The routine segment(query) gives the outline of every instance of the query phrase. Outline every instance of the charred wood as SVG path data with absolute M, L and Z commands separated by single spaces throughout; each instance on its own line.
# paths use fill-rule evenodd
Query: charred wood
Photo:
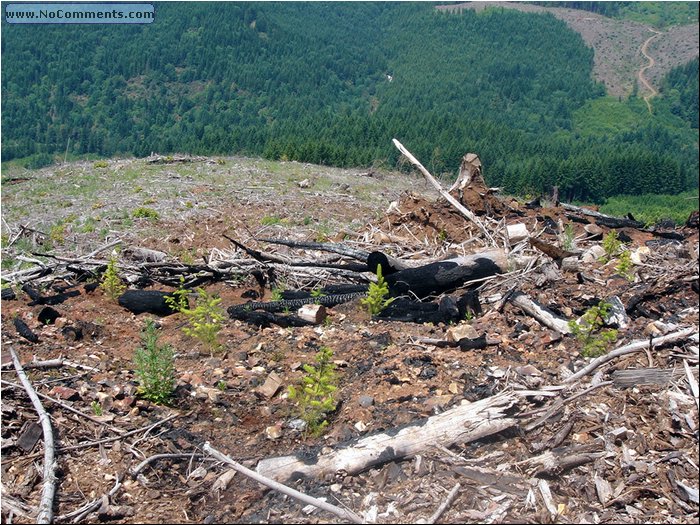
M 405 269 L 389 275 L 386 278 L 392 296 L 411 294 L 420 299 L 430 296 L 452 291 L 471 281 L 507 272 L 507 261 L 504 253 L 499 251 L 493 251 L 436 262 L 415 268 Z
M 19 335 L 31 342 L 35 343 L 39 341 L 38 337 L 21 318 L 15 317 L 14 321 L 14 325 Z
M 134 314 L 151 313 L 161 316 L 166 316 L 177 312 L 165 302 L 165 297 L 173 297 L 174 294 L 160 291 L 136 290 L 128 290 L 117 299 L 119 304 Z
M 236 310 L 228 309 L 229 317 L 260 327 L 269 327 L 273 324 L 282 327 L 293 327 L 314 326 L 315 323 L 305 320 L 295 315 L 281 315 L 268 311 L 258 311 Z

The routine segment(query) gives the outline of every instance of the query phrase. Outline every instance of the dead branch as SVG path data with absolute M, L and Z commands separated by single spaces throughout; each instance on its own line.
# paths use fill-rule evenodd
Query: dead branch
M 343 519 L 345 519 L 353 523 L 364 523 L 364 520 L 359 516 L 351 511 L 343 509 L 299 492 L 278 482 L 265 477 L 247 468 L 210 446 L 209 441 L 203 445 L 203 450 L 217 459 L 226 463 L 238 472 L 252 479 L 257 482 L 303 502 L 329 512 Z
M 37 523 L 43 524 L 52 522 L 53 510 L 53 501 L 56 488 L 56 483 L 55 468 L 56 470 L 54 439 L 50 419 L 23 369 L 20 361 L 13 347 L 10 345 L 9 349 L 16 372 L 39 417 L 42 428 L 44 441 L 43 445 L 44 449 L 43 483 L 41 500 L 39 504 L 37 516 Z
M 572 333 L 566 320 L 557 317 L 521 292 L 516 292 L 511 295 L 510 300 L 513 304 L 517 306 L 527 314 L 534 318 L 542 324 L 559 332 L 565 334 Z
M 463 215 L 478 227 L 488 240 L 492 246 L 496 246 L 496 242 L 480 220 L 469 210 L 459 203 L 455 198 L 442 188 L 440 184 L 416 158 L 396 139 L 392 139 L 394 144 L 401 153 L 406 156 L 411 163 L 419 169 L 429 183 L 435 187 L 439 193 Z
M 303 241 L 295 241 L 283 239 L 259 238 L 255 238 L 257 241 L 283 245 L 294 248 L 308 249 L 322 251 L 326 251 L 343 255 L 353 258 L 362 262 L 367 262 L 370 253 L 364 250 L 353 248 L 341 243 L 324 243 Z
M 438 415 L 421 420 L 398 430 L 394 429 L 366 437 L 352 446 L 337 449 L 318 455 L 313 462 L 303 460 L 296 456 L 286 456 L 261 460 L 258 464 L 256 470 L 263 475 L 281 480 L 304 476 L 320 479 L 341 470 L 354 475 L 376 465 L 420 454 L 437 443 L 446 446 L 470 442 L 502 431 L 516 424 L 516 419 L 506 416 L 507 411 L 517 403 L 517 396 L 511 392 L 505 392 L 469 404 L 457 406 Z
M 651 339 L 647 341 L 636 341 L 612 351 L 607 354 L 597 358 L 592 361 L 585 367 L 566 379 L 563 383 L 569 384 L 574 382 L 606 363 L 616 358 L 642 350 L 678 341 L 682 341 L 693 334 L 697 333 L 697 327 L 691 327 L 655 339 Z
M 460 483 L 458 481 L 448 494 L 445 500 L 438 508 L 430 518 L 423 523 L 429 524 L 433 524 L 437 522 L 437 521 L 447 509 L 453 503 L 456 498 L 461 487 Z M 417 523 L 421 523 L 420 521 Z
M 108 423 L 90 415 L 80 411 L 64 403 L 59 400 L 38 392 L 35 392 L 38 397 L 50 401 L 75 414 L 103 426 L 116 433 L 123 434 L 125 430 L 114 427 Z M 22 386 L 5 380 L 0 380 L 0 383 L 15 388 L 22 388 Z

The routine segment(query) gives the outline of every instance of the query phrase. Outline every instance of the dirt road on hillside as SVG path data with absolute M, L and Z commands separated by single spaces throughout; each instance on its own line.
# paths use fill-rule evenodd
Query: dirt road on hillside
M 655 60 L 647 53 L 648 45 L 662 33 L 652 28 L 648 29 L 655 34 L 648 38 L 641 47 L 640 50 L 643 56 L 648 60 L 648 64 L 640 69 L 638 73 L 638 79 L 650 93 L 643 97 L 650 113 L 652 113 L 652 108 L 650 103 L 650 99 L 658 94 L 658 92 L 647 80 L 644 75 L 645 71 L 655 66 Z

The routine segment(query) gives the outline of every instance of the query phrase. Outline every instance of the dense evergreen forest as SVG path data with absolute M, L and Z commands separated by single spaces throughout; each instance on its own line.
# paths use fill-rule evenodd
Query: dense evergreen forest
M 146 155 L 150 153 L 243 154 L 340 166 L 395 166 L 399 157 L 390 140 L 398 137 L 432 172 L 454 174 L 464 152 L 480 154 L 488 182 L 512 192 L 534 193 L 558 183 L 565 198 L 597 201 L 614 194 L 676 193 L 698 185 L 698 61 L 674 70 L 666 79 L 653 116 L 639 99 L 618 102 L 638 117 L 640 125 L 610 133 L 592 133 L 582 114 L 589 103 L 604 98 L 604 88 L 591 80 L 593 53 L 565 23 L 549 15 L 529 14 L 499 8 L 456 14 L 437 12 L 430 3 L 359 2 L 201 3 L 158 3 L 155 23 L 141 26 L 62 26 L 2 25 L 2 160 L 23 159 L 33 167 L 65 155 Z

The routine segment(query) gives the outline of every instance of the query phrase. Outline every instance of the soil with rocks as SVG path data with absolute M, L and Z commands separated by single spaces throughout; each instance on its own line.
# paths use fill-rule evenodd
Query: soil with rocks
M 341 449 L 362 450 L 363 439 L 424 424 L 425 420 L 500 395 L 514 396 L 506 429 L 466 442 L 425 442 L 418 453 L 374 463 L 355 473 L 340 467 L 326 476 L 279 480 L 306 494 L 352 511 L 367 522 L 384 523 L 696 523 L 698 512 L 698 232 L 691 227 L 615 228 L 632 257 L 626 272 L 616 256 L 606 262 L 600 251 L 610 228 L 595 224 L 595 216 L 544 201 L 527 203 L 475 186 L 456 195 L 494 235 L 491 240 L 417 176 L 383 170 L 347 171 L 302 164 L 227 158 L 182 161 L 114 160 L 106 168 L 79 163 L 22 174 L 23 180 L 3 186 L 3 259 L 3 279 L 14 284 L 2 301 L 2 521 L 32 524 L 41 499 L 44 449 L 37 415 L 13 368 L 11 350 L 17 354 L 50 417 L 56 443 L 56 491 L 53 508 L 55 522 L 118 523 L 337 523 L 343 519 L 261 485 L 203 452 L 205 443 L 253 470 L 264 459 L 286 456 L 315 458 Z M 186 333 L 185 315 L 132 314 L 96 286 L 113 249 L 122 278 L 134 289 L 173 291 L 179 274 L 199 276 L 203 288 L 225 307 L 274 298 L 270 282 L 255 277 L 252 271 L 273 269 L 286 290 L 314 290 L 327 284 L 372 281 L 370 272 L 356 275 L 254 260 L 227 237 L 259 252 L 291 261 L 329 260 L 328 252 L 269 244 L 259 238 L 342 244 L 361 251 L 380 250 L 412 265 L 498 248 L 528 263 L 454 291 L 478 290 L 481 310 L 456 323 L 413 323 L 372 318 L 359 298 L 331 308 L 325 321 L 304 327 L 258 326 L 226 318 L 218 335 L 221 348 L 214 351 Z M 623 305 L 607 328 L 618 330 L 606 353 L 640 341 L 640 349 L 599 363 L 582 355 L 582 341 L 545 325 L 511 300 L 515 292 L 526 295 L 560 319 L 576 319 L 604 300 Z M 321 436 L 306 431 L 288 387 L 299 384 L 322 346 L 332 349 L 336 375 L 335 407 Z M 175 389 L 168 404 L 151 403 L 140 394 L 134 358 L 147 318 L 158 321 L 160 340 L 175 349 Z M 465 335 L 489 341 L 481 350 L 439 344 Z M 79 218 L 63 221 L 62 237 L 46 250 L 51 222 L 72 212 Z M 88 185 L 100 179 L 87 193 L 53 193 L 37 186 Z M 134 219 L 127 211 L 145 202 L 159 213 L 157 219 Z M 504 235 L 506 225 L 524 225 L 530 237 L 517 240 Z M 80 228 L 97 209 L 107 232 Z M 147 261 L 134 256 L 141 248 L 164 254 L 164 261 Z M 18 333 L 18 319 L 38 338 L 32 342 Z M 124 183 L 130 169 L 141 174 L 137 182 Z M 63 293 L 68 296 L 52 305 L 46 298 Z M 59 315 L 44 322 L 48 306 Z M 51 368 L 31 364 L 59 359 Z

